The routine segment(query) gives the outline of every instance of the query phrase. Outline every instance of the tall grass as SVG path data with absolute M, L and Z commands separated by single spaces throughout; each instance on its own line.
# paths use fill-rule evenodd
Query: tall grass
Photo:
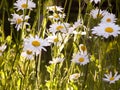
M 63 1 L 57 0 L 33 0 L 37 7 L 32 10 L 27 9 L 18 11 L 14 8 L 14 4 L 17 0 L 1 0 L 0 3 L 0 61 L 0 90 L 120 90 L 120 81 L 119 79 L 112 83 L 104 81 L 103 78 L 105 78 L 105 74 L 109 74 L 111 71 L 113 75 L 117 72 L 120 73 L 120 35 L 116 36 L 118 37 L 111 36 L 107 38 L 93 34 L 92 33 L 92 29 L 98 25 L 99 25 L 101 18 L 94 19 L 90 14 L 91 10 L 96 8 L 107 11 L 114 14 L 117 18 L 116 23 L 114 24 L 120 25 L 120 6 L 119 8 L 120 1 L 118 0 L 115 1 L 111 0 L 101 0 L 101 2 L 96 4 L 93 1 L 92 3 L 88 0 L 61 0 Z M 54 34 L 50 32 L 50 25 L 58 22 L 57 20 L 49 19 L 49 15 L 54 14 L 47 10 L 47 6 L 56 6 L 54 5 L 63 7 L 62 15 L 64 13 L 66 14 L 65 18 L 60 18 L 60 22 L 65 26 L 66 33 L 61 32 L 55 33 L 56 37 L 56 41 L 49 44 L 51 45 L 43 47 L 48 51 L 44 51 L 44 49 L 40 50 L 39 54 L 35 53 L 34 54 L 32 59 L 25 58 L 21 55 L 24 50 L 24 45 L 25 39 L 29 38 L 31 34 L 34 38 L 36 35 L 45 40 L 50 36 L 53 36 Z M 73 62 L 72 61 L 77 53 L 85 53 L 83 49 L 82 51 L 79 46 L 83 43 L 84 49 L 88 52 L 84 55 L 88 56 L 89 62 L 84 65 L 80 65 L 81 61 L 77 63 Z M 9 19 L 11 20 L 13 12 L 23 16 L 23 23 L 19 31 L 15 28 L 15 24 L 9 24 L 11 23 Z M 78 27 L 75 28 L 75 33 L 68 33 L 69 29 L 75 24 L 73 23 L 79 20 Z M 74 8 L 73 3 L 77 2 L 76 9 L 76 15 L 73 10 Z M 28 26 L 24 26 L 25 22 L 27 22 L 31 25 Z M 26 15 L 30 17 L 28 20 L 24 20 Z M 72 74 L 77 74 L 72 79 L 70 78 Z M 69 23 L 70 25 L 69 27 L 64 23 Z M 1 47 L 2 45 L 6 45 L 6 48 Z M 81 34 L 81 33 L 85 32 L 85 35 Z M 62 59 L 59 61 L 57 60 Z M 25 0 L 28 1 L 30 0 Z

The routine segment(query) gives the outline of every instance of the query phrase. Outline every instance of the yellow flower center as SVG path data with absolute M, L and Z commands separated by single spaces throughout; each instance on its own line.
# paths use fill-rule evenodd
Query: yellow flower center
M 22 4 L 21 7 L 25 9 L 28 7 L 28 4 Z
M 32 51 L 28 50 L 25 52 L 29 55 L 33 54 L 32 53 Z
M 59 15 L 55 13 L 54 14 L 53 16 L 56 18 L 59 18 Z
M 84 51 L 86 50 L 86 48 L 83 44 L 83 46 L 81 46 L 81 50 Z
M 79 62 L 84 62 L 84 58 L 82 57 L 80 57 L 79 60 Z
M 58 42 L 59 40 L 60 39 L 56 38 L 55 37 L 54 42 Z
M 54 12 L 56 9 L 55 5 L 54 7 L 51 8 Z
M 32 42 L 32 44 L 35 48 L 36 47 L 40 46 L 40 42 L 36 40 Z
M 22 21 L 23 20 L 18 18 L 16 22 L 18 24 L 20 24 Z
M 116 78 L 112 77 L 111 76 L 110 81 L 112 81 Z
M 59 27 L 58 25 L 56 29 L 58 30 L 58 31 L 64 28 L 64 27 L 60 25 Z
M 79 74 L 76 74 L 75 77 L 75 79 L 78 79 L 79 78 Z
M 113 28 L 109 27 L 107 27 L 106 29 L 105 27 L 105 32 L 112 33 L 114 31 Z
M 105 21 L 110 22 L 111 22 L 111 19 L 109 18 Z
M 97 13 L 97 17 L 101 17 L 99 18 L 103 17 L 103 15 L 99 13 L 98 15 Z
M 0 53 L 2 53 L 2 50 L 0 50 Z

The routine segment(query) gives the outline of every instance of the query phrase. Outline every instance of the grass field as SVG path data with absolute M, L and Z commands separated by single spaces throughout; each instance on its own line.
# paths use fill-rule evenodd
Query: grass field
M 120 28 L 120 0 L 0 0 L 0 90 L 120 90 Z

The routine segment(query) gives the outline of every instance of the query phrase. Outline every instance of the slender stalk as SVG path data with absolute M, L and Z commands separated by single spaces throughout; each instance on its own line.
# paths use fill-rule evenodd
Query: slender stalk
M 69 17 L 71 8 L 72 2 L 72 0 L 70 0 L 68 8 L 67 15 L 65 21 L 68 22 Z

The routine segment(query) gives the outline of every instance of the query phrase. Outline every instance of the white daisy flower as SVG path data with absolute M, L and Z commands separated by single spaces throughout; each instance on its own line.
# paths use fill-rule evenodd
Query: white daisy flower
M 103 80 L 109 82 L 111 85 L 111 83 L 115 83 L 116 80 L 117 82 L 120 78 L 120 75 L 116 75 L 119 73 L 117 71 L 114 76 L 112 76 L 112 72 L 109 73 L 111 74 L 105 74 L 105 77 L 107 78 L 103 78 Z
M 91 10 L 90 14 L 94 19 L 99 18 L 101 18 L 108 13 L 106 10 L 102 10 L 97 8 L 92 10 Z
M 56 44 L 60 44 L 63 40 L 61 36 L 59 35 L 57 35 L 53 34 L 52 36 L 48 36 L 46 39 L 48 42 Z M 62 36 L 63 36 L 63 35 L 62 34 Z
M 32 0 L 17 0 L 16 3 L 14 3 L 15 8 L 17 8 L 17 11 L 27 9 L 33 10 L 31 9 L 36 7 L 36 5 L 33 1 L 32 3 Z
M 26 50 L 24 50 L 21 54 L 21 56 L 27 58 L 25 59 L 29 59 L 31 60 L 35 57 L 32 55 L 34 55 L 33 51 L 32 51 L 28 49 Z
M 1 46 L 0 47 L 0 56 L 2 56 L 2 54 L 6 48 L 8 46 L 4 44 Z
M 80 73 L 75 73 L 71 75 L 70 74 L 70 78 L 69 76 L 70 81 L 76 80 L 80 77 Z
M 26 16 L 16 14 L 12 14 L 13 18 L 8 20 L 11 21 L 11 24 L 16 24 L 15 29 L 16 27 L 18 32 L 20 28 L 21 29 L 24 23 L 24 25 L 29 25 L 29 23 L 27 23 L 27 21 L 29 18 L 30 17 L 26 15 Z M 23 20 L 23 18 L 24 18 L 24 19 Z
M 57 12 L 55 11 L 59 12 L 63 12 L 63 8 L 60 6 L 49 6 L 48 5 L 47 10 L 50 11 Z
M 100 24 L 99 25 L 99 26 L 93 28 L 92 30 L 92 34 L 95 34 L 99 36 L 104 36 L 102 37 L 108 38 L 110 36 L 114 36 L 114 37 L 118 36 L 119 33 L 120 35 L 120 30 L 119 32 L 120 28 L 119 26 L 114 24 L 115 23 L 102 23 Z
M 67 33 L 67 30 L 70 25 L 68 23 L 64 23 L 58 22 L 59 23 L 55 23 L 51 25 L 50 26 L 49 31 L 53 33 L 59 32 L 66 33 Z
M 90 2 L 95 2 L 96 5 L 98 2 L 101 2 L 101 0 L 90 0 Z
M 73 28 L 77 28 L 81 26 L 82 24 L 81 20 L 77 20 L 75 23 L 74 21 Z
M 29 37 L 31 38 L 25 38 L 24 41 L 24 50 L 28 49 L 32 51 L 33 51 L 33 53 L 39 54 L 41 51 L 42 50 L 46 51 L 47 50 L 43 47 L 48 46 L 50 46 L 50 42 L 49 44 L 48 41 L 45 39 L 40 38 L 36 35 L 35 37 L 31 36 Z
M 102 19 L 101 20 L 102 24 L 103 22 L 106 23 L 112 23 L 116 22 L 116 19 L 114 14 L 110 13 L 109 13 L 105 15 L 104 15 Z
M 80 54 L 80 52 L 78 53 L 75 55 L 74 55 L 72 60 L 71 61 L 75 63 L 77 63 L 81 65 L 84 65 L 90 62 L 89 61 L 88 55 L 84 54 Z
M 64 61 L 64 58 L 56 57 L 58 58 L 53 58 L 53 60 L 48 62 L 51 64 L 56 64 Z
M 60 14 L 52 13 L 54 14 L 47 17 L 54 20 L 58 20 L 63 19 L 65 18 L 65 14 L 63 13 L 64 14 L 58 13 Z
M 79 47 L 81 54 L 86 54 L 87 56 L 87 49 L 85 45 L 84 44 L 80 44 Z

